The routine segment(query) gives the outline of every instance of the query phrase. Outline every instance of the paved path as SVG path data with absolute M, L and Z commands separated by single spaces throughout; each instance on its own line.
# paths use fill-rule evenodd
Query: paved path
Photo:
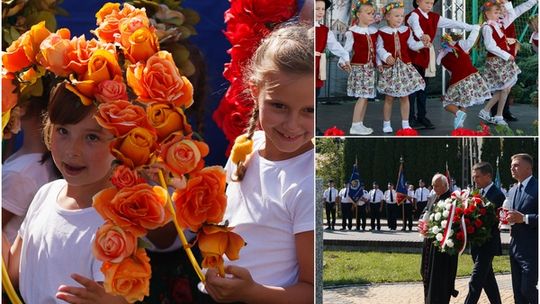
M 317 127 L 323 131 L 335 125 L 349 135 L 349 131 L 356 100 L 345 100 L 332 104 L 317 103 Z M 436 129 L 430 130 L 419 130 L 419 134 L 423 136 L 450 136 L 453 126 L 453 117 L 443 109 L 440 101 L 433 98 L 428 100 L 427 107 L 428 117 L 436 127 Z M 536 105 L 516 104 L 511 106 L 512 113 L 520 119 L 516 122 L 510 122 L 509 125 L 513 130 L 519 129 L 525 132 L 525 135 L 529 136 L 533 135 L 533 121 L 538 120 L 538 108 Z M 368 105 L 364 124 L 374 129 L 374 133 L 370 136 L 388 136 L 382 132 L 382 113 L 383 101 L 371 100 Z M 476 130 L 478 128 L 480 119 L 476 116 L 482 107 L 481 104 L 468 109 L 468 117 L 465 122 L 465 128 Z M 401 128 L 401 120 L 399 110 L 399 103 L 396 99 L 394 103 L 392 115 L 392 125 L 395 131 Z
M 378 284 L 366 285 L 348 286 L 333 288 L 325 288 L 323 291 L 323 303 L 350 304 L 419 304 L 423 303 L 423 287 L 422 283 L 394 283 L 392 284 Z M 502 303 L 507 304 L 514 304 L 513 297 L 510 274 L 498 275 L 496 277 L 501 295 Z M 469 277 L 464 277 L 456 279 L 456 288 L 459 292 L 458 298 L 452 298 L 450 304 L 464 303 L 468 290 Z M 490 304 L 483 292 L 478 304 Z

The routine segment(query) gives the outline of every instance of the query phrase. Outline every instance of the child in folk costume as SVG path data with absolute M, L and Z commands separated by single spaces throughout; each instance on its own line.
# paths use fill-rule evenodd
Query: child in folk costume
M 509 12 L 510 18 L 505 19 L 502 25 L 497 21 L 501 19 L 501 8 L 499 3 L 495 0 L 489 0 L 482 5 L 481 10 L 486 21 L 482 26 L 482 35 L 487 53 L 486 64 L 483 75 L 493 96 L 491 99 L 479 113 L 478 116 L 482 119 L 498 125 L 508 125 L 503 117 L 503 111 L 506 100 L 511 88 L 517 81 L 517 76 L 521 72 L 516 63 L 506 36 L 504 30 L 508 25 L 512 23 L 515 15 L 512 11 L 513 7 L 504 0 L 504 5 Z M 492 118 L 490 114 L 490 110 L 497 103 L 497 114 Z
M 471 31 L 471 26 L 465 23 L 445 18 L 431 11 L 433 7 L 435 0 L 413 0 L 413 5 L 415 9 L 406 16 L 406 24 L 413 30 L 414 38 L 418 41 L 422 41 L 427 48 L 422 49 L 417 52 L 411 52 L 411 60 L 414 66 L 427 83 L 426 77 L 435 77 L 435 54 L 432 45 L 434 39 L 438 28 L 456 28 Z M 426 116 L 426 94 L 424 89 L 422 89 L 410 95 L 410 116 L 411 124 L 419 126 L 422 125 L 427 128 L 434 128 L 433 124 Z M 417 112 L 415 114 L 415 102 L 416 100 Z
M 538 16 L 536 15 L 529 17 L 529 24 L 533 32 L 530 38 L 529 43 L 531 43 L 533 50 L 538 53 Z
M 340 57 L 338 64 L 339 67 L 348 71 L 350 70 L 349 55 L 348 53 L 336 39 L 332 31 L 326 26 L 322 24 L 325 15 L 325 11 L 331 6 L 330 0 L 316 0 L 315 13 L 316 18 L 315 25 L 315 45 L 316 67 L 316 96 L 318 96 L 321 88 L 322 88 L 326 79 L 326 59 L 325 50 L 327 49 L 335 55 Z
M 412 65 L 411 62 L 409 49 L 416 51 L 424 47 L 424 43 L 414 40 L 409 28 L 403 25 L 404 15 L 403 3 L 399 2 L 393 2 L 388 4 L 383 8 L 383 12 L 388 25 L 380 28 L 377 40 L 377 62 L 380 74 L 376 89 L 382 94 L 386 94 L 385 99 L 383 113 L 384 118 L 383 127 L 383 133 L 393 133 L 390 120 L 391 116 L 392 105 L 394 97 L 399 97 L 401 110 L 402 124 L 403 129 L 410 128 L 408 119 L 409 115 L 409 101 L 408 96 L 415 91 L 425 88 L 425 82 L 417 71 Z
M 356 19 L 356 25 L 351 26 L 345 34 L 346 38 L 345 46 L 345 50 L 353 53 L 351 61 L 351 72 L 348 77 L 347 94 L 349 96 L 358 98 L 354 110 L 350 134 L 367 135 L 371 134 L 373 130 L 363 125 L 363 121 L 367 107 L 367 99 L 376 97 L 375 82 L 376 48 L 377 28 L 368 26 L 374 22 L 374 17 L 375 9 L 372 2 L 368 0 L 360 0 L 356 4 L 352 12 Z
M 476 24 L 467 39 L 461 39 L 461 35 L 451 34 L 444 34 L 442 38 L 441 49 L 437 57 L 437 64 L 442 64 L 449 72 L 451 76 L 448 89 L 443 97 L 443 108 L 455 116 L 454 121 L 454 129 L 461 128 L 467 115 L 465 111 L 467 107 L 477 104 L 483 104 L 484 101 L 491 98 L 491 93 L 484 80 L 473 65 L 468 53 L 475 43 L 479 35 L 480 27 Z

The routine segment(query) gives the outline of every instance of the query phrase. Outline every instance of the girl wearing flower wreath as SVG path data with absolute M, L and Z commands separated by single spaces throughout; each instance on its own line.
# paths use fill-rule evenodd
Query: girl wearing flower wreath
M 529 24 L 533 32 L 530 37 L 529 42 L 532 46 L 533 50 L 537 53 L 538 53 L 538 15 L 534 15 L 529 18 Z
M 492 98 L 490 100 L 479 113 L 478 116 L 485 121 L 499 125 L 508 125 L 503 117 L 503 112 L 507 97 L 512 87 L 517 81 L 518 75 L 521 71 L 515 62 L 515 59 L 511 52 L 511 49 L 504 31 L 515 19 L 515 14 L 510 3 L 505 0 L 500 1 L 494 0 L 490 0 L 481 5 L 482 15 L 486 22 L 482 24 L 482 35 L 487 54 L 483 76 L 492 94 Z M 502 16 L 501 11 L 501 5 L 504 5 L 510 17 L 503 19 L 503 24 L 498 23 Z M 497 104 L 497 110 L 496 114 L 493 118 L 490 113 L 492 107 Z
M 437 64 L 444 66 L 449 72 L 451 76 L 448 89 L 443 97 L 443 108 L 454 115 L 454 129 L 462 128 L 467 115 L 466 108 L 476 104 L 483 104 L 485 100 L 490 99 L 491 95 L 489 90 L 484 80 L 473 65 L 468 53 L 475 43 L 479 35 L 480 27 L 476 24 L 467 39 L 461 39 L 461 35 L 455 34 L 443 34 L 442 38 L 441 49 L 437 57 Z
M 346 40 L 344 48 L 348 52 L 353 52 L 351 63 L 351 71 L 348 78 L 347 91 L 347 95 L 358 99 L 355 106 L 353 115 L 352 124 L 349 133 L 352 135 L 369 135 L 374 131 L 370 128 L 364 126 L 363 121 L 367 108 L 367 99 L 376 97 L 375 82 L 376 48 L 377 28 L 368 26 L 374 22 L 374 17 L 375 9 L 372 2 L 368 0 L 362 0 L 357 2 L 352 12 L 353 15 L 356 19 L 356 25 L 351 26 L 345 34 Z
M 399 97 L 402 121 L 402 128 L 406 129 L 410 128 L 408 119 L 409 115 L 409 101 L 408 96 L 416 91 L 424 89 L 425 83 L 421 76 L 412 65 L 409 49 L 416 51 L 423 48 L 424 44 L 419 41 L 415 41 L 409 28 L 403 25 L 404 15 L 404 8 L 402 2 L 393 2 L 386 5 L 383 9 L 384 16 L 388 24 L 380 28 L 377 40 L 377 63 L 380 74 L 377 84 L 377 90 L 382 94 L 386 95 L 385 98 L 383 112 L 383 133 L 393 133 L 390 121 L 393 101 L 395 97 Z
M 238 301 L 252 303 L 313 303 L 313 257 L 314 224 L 313 217 L 313 165 L 314 155 L 312 139 L 314 118 L 313 89 L 313 29 L 305 26 L 288 25 L 273 32 L 258 48 L 253 58 L 247 78 L 255 104 L 247 133 L 237 139 L 226 167 L 228 183 L 227 193 L 228 205 L 225 214 L 236 231 L 247 243 L 238 261 L 227 263 L 225 270 L 228 276 L 219 276 L 215 270 L 209 270 L 206 274 L 206 290 L 218 302 Z M 259 125 L 262 131 L 255 131 Z
M 109 144 L 113 136 L 109 131 L 99 126 L 94 117 L 97 108 L 81 105 L 80 99 L 66 88 L 65 83 L 61 83 L 53 91 L 44 132 L 46 144 L 51 151 L 53 159 L 64 178 L 45 185 L 36 193 L 12 247 L 3 233 L 3 254 L 12 282 L 19 285 L 21 294 L 26 303 L 46 303 L 55 302 L 57 297 L 68 302 L 73 299 L 62 286 L 81 284 L 88 287 L 88 292 L 96 303 L 128 303 L 121 297 L 107 294 L 102 286 L 96 282 L 105 280 L 103 274 L 100 270 L 101 262 L 95 258 L 90 249 L 96 230 L 105 222 L 92 206 L 92 197 L 101 190 L 110 185 L 111 162 L 115 159 L 109 150 Z

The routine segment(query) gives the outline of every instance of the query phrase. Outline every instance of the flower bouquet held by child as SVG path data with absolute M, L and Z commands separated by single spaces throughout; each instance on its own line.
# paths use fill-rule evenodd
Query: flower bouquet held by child
M 93 31 L 97 39 L 86 40 L 84 36 L 71 38 L 69 30 L 64 28 L 52 33 L 45 29 L 43 22 L 33 27 L 10 46 L 3 55 L 3 77 L 19 88 L 46 73 L 53 73 L 60 81 L 51 99 L 48 128 L 44 131 L 55 162 L 65 178 L 44 186 L 34 200 L 34 206 L 11 250 L 22 255 L 5 253 L 12 278 L 17 278 L 19 259 L 26 259 L 21 264 L 21 293 L 26 302 L 33 303 L 57 298 L 73 303 L 83 300 L 104 303 L 141 301 L 149 293 L 150 265 L 141 238 L 150 231 L 166 225 L 172 221 L 199 277 L 204 282 L 204 277 L 191 251 L 182 229 L 189 229 L 197 234 L 196 241 L 203 255 L 203 267 L 214 267 L 224 276 L 223 253 L 234 261 L 245 242 L 227 226 L 222 226 L 226 205 L 224 169 L 217 166 L 205 167 L 204 159 L 210 148 L 193 132 L 183 112 L 193 103 L 193 89 L 187 78 L 180 74 L 170 53 L 160 50 L 156 34 L 143 9 L 138 9 L 128 4 L 107 3 L 96 14 L 98 28 Z M 60 242 L 72 251 L 45 251 Z M 54 279 L 28 276 L 30 272 L 46 274 L 56 273 Z M 84 222 L 72 219 L 74 210 L 86 216 Z M 86 237 L 79 239 L 67 238 L 74 230 Z M 66 259 L 73 268 L 65 266 Z M 75 287 L 76 282 L 84 287 Z

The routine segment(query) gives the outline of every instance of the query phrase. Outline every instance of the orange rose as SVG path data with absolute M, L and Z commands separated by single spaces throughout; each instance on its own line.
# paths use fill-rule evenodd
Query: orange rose
M 111 80 L 106 80 L 99 83 L 95 89 L 95 97 L 98 102 L 103 103 L 118 100 L 127 100 L 128 96 L 126 91 L 126 87 L 125 83 L 121 81 Z
M 246 245 L 242 237 L 232 231 L 234 227 L 229 227 L 214 225 L 204 225 L 202 229 L 198 233 L 199 248 L 204 256 L 205 254 L 216 255 L 220 255 L 226 254 L 230 260 L 237 260 L 239 257 L 239 252 L 242 247 Z
M 142 102 L 150 102 L 171 103 L 177 106 L 187 108 L 193 103 L 193 87 L 187 78 L 181 75 L 175 64 L 171 54 L 166 51 L 159 51 L 148 59 L 146 63 L 139 62 L 128 67 L 127 74 L 127 82 Z
M 99 49 L 103 49 L 108 51 L 112 54 L 116 52 L 114 45 L 109 43 L 103 43 L 95 39 L 92 39 L 88 41 L 86 40 L 85 36 L 81 35 L 80 37 L 73 37 L 70 41 L 71 47 L 67 54 L 67 56 L 69 59 L 68 67 L 76 73 L 82 80 L 82 76 L 87 72 L 88 67 L 88 63 L 94 51 Z
M 138 167 L 147 164 L 150 157 L 156 148 L 156 143 L 157 137 L 155 133 L 145 128 L 139 127 L 135 127 L 124 136 L 118 139 L 113 143 L 112 154 L 124 164 L 132 168 Z
M 110 222 L 106 222 L 103 226 L 100 227 L 96 233 L 92 248 L 92 252 L 97 259 L 106 262 L 119 263 L 124 259 L 134 254 L 137 247 L 137 236 L 133 235 L 131 231 L 124 231 L 119 227 Z
M 41 51 L 36 57 L 39 63 L 58 76 L 65 77 L 69 75 L 72 71 L 68 68 L 69 60 L 67 54 L 71 51 L 72 47 L 70 43 L 70 34 L 68 29 L 60 29 L 55 33 L 50 35 L 41 43 L 40 47 Z
M 119 21 L 119 26 L 120 38 L 116 40 L 126 49 L 130 46 L 130 36 L 138 30 L 142 28 L 149 28 L 150 24 L 149 20 L 145 14 L 135 14 L 134 12 L 128 15 L 131 17 L 125 17 Z
M 45 27 L 45 22 L 41 22 L 32 26 L 31 29 L 23 34 L 8 47 L 2 56 L 2 62 L 5 69 L 10 72 L 15 72 L 20 71 L 25 68 L 36 62 L 36 56 L 39 51 L 39 48 L 42 41 L 48 37 L 50 33 Z
M 95 117 L 99 125 L 106 129 L 110 130 L 116 137 L 121 137 L 127 134 L 131 130 L 136 127 L 143 127 L 141 128 L 151 129 L 145 110 L 141 107 L 124 100 L 113 100 L 99 105 Z
M 128 43 L 129 43 L 125 50 L 127 58 L 133 63 L 140 61 L 145 61 L 159 50 L 159 43 L 154 31 L 147 27 L 141 27 L 134 32 L 129 36 Z
M 181 108 L 170 106 L 172 105 L 158 103 L 154 103 L 147 106 L 146 112 L 151 125 L 156 129 L 159 141 L 162 141 L 173 132 L 180 132 L 184 135 L 188 135 L 192 133 L 191 127 L 188 122 L 183 110 Z
M 129 167 L 122 165 L 118 165 L 114 170 L 111 180 L 112 184 L 116 186 L 119 190 L 125 187 L 131 187 L 137 184 L 143 183 L 146 181 L 138 175 L 137 171 L 133 170 Z
M 132 231 L 134 235 L 145 235 L 147 229 L 155 229 L 168 223 L 172 218 L 170 213 L 166 210 L 165 205 L 167 201 L 168 194 L 166 189 L 158 186 L 153 187 L 145 183 L 141 183 L 131 187 L 125 187 L 119 190 L 112 187 L 103 190 L 94 196 L 93 201 L 93 205 L 97 212 L 104 218 L 110 220 L 123 229 Z
M 118 82 L 122 82 L 122 71 L 116 58 L 115 55 L 104 49 L 97 49 L 92 54 L 88 62 L 87 70 L 81 79 L 69 78 L 77 91 L 88 98 L 93 98 L 98 84 L 107 80 L 114 80 Z
M 217 268 L 222 276 L 225 275 L 224 271 L 222 254 L 226 254 L 229 260 L 235 260 L 239 258 L 239 252 L 242 247 L 245 246 L 245 242 L 238 234 L 231 232 L 232 228 L 223 226 L 211 225 L 205 225 L 198 233 L 197 237 L 198 245 L 203 257 L 203 261 L 202 264 L 204 268 Z
M 225 182 L 225 172 L 222 167 L 216 166 L 207 167 L 191 175 L 185 188 L 180 190 L 175 191 L 172 198 L 175 204 L 177 220 L 182 227 L 189 228 L 193 231 L 197 231 L 203 223 L 218 223 L 222 221 L 224 212 L 226 207 Z
M 206 143 L 185 138 L 181 136 L 175 136 L 175 137 L 162 144 L 160 155 L 168 169 L 172 170 L 172 173 L 178 176 L 200 170 L 204 167 L 204 157 L 208 155 L 209 149 Z
M 104 5 L 95 15 L 97 23 L 97 25 L 100 25 L 108 15 L 118 15 L 120 11 L 120 4 L 118 3 L 111 3 L 109 2 Z
M 101 270 L 105 274 L 104 287 L 106 292 L 115 295 L 121 295 L 129 302 L 142 301 L 144 297 L 149 295 L 149 283 L 151 276 L 151 267 L 149 261 L 150 261 L 144 249 L 138 248 L 136 252 L 135 256 L 126 258 L 119 264 L 107 262 L 103 263 Z

